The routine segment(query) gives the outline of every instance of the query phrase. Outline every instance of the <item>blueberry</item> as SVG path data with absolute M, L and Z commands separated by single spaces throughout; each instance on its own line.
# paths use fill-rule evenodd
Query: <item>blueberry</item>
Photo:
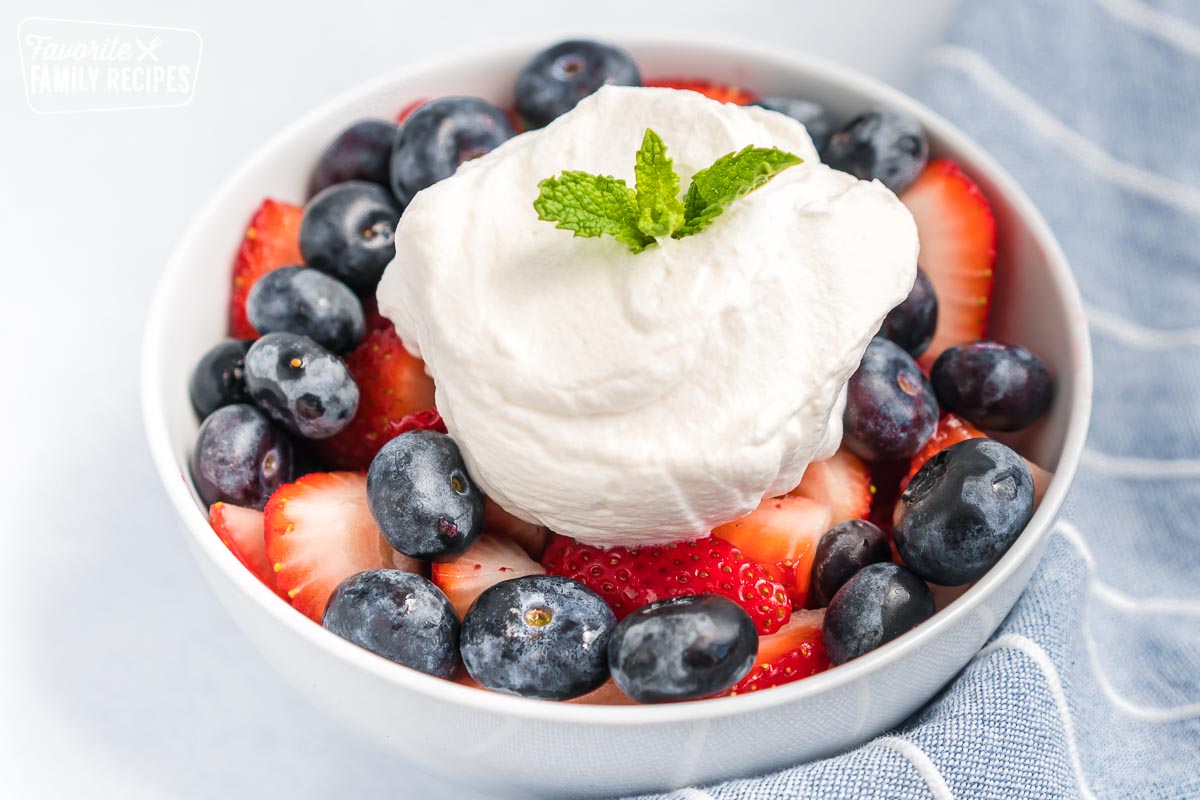
M 721 595 L 703 594 L 661 600 L 639 608 L 622 620 L 609 643 L 609 664 L 614 682 L 629 697 L 643 703 L 679 701 L 708 697 L 730 688 L 745 676 L 752 667 L 758 651 L 758 638 L 752 618 L 739 605 Z
M 244 364 L 245 356 L 252 342 L 240 340 L 226 340 L 211 348 L 200 360 L 194 370 L 189 385 L 190 400 L 197 415 L 202 420 L 220 407 L 237 403 L 247 403 L 251 400 L 244 381 Z
M 879 527 L 865 520 L 852 519 L 840 523 L 825 533 L 818 542 L 813 561 L 810 595 L 817 608 L 827 606 L 834 595 L 851 577 L 867 565 L 892 561 L 892 556 L 888 538 Z
M 368 472 L 368 501 L 373 517 L 391 546 L 408 556 L 423 559 L 448 559 L 462 553 L 474 543 L 483 532 L 485 497 L 468 474 L 459 448 L 450 436 L 435 431 L 413 431 L 396 437 L 383 446 L 372 462 Z
M 395 255 L 394 233 L 402 210 L 391 193 L 376 184 L 363 181 L 350 181 L 329 186 L 311 199 L 304 209 L 300 234 L 300 248 L 306 265 L 339 279 L 361 295 L 373 292 L 387 266 Z
M 844 414 L 844 442 L 855 455 L 872 462 L 905 460 L 915 455 L 935 431 L 938 418 L 938 408 L 934 392 L 912 357 L 892 341 L 877 336 L 870 343 L 857 370 L 847 384 L 847 401 Z
M 363 119 L 344 130 L 331 142 L 322 154 L 312 176 L 310 189 L 311 194 L 315 194 L 334 184 L 352 181 L 369 181 L 390 190 L 390 161 L 398 126 L 390 121 L 375 119 Z
M 629 53 L 613 45 L 587 40 L 569 40 L 553 45 L 534 56 L 519 73 L 515 87 L 516 109 L 529 128 L 539 128 L 572 109 L 583 99 L 607 84 L 630 86 L 641 86 L 642 80 L 638 67 Z
M 831 136 L 825 149 L 821 151 L 822 159 L 828 166 L 849 173 L 862 180 L 877 179 L 894 192 L 899 193 L 907 189 L 924 169 L 928 161 L 929 149 L 926 136 L 920 124 L 907 114 L 890 110 L 878 110 L 861 114 Z
M 898 552 L 906 565 L 932 583 L 949 586 L 966 584 L 979 578 L 999 560 L 1028 524 L 1033 512 L 1034 488 L 1030 471 L 1020 456 L 1001 442 L 977 437 L 954 444 L 931 457 L 913 477 L 896 505 L 893 535 Z
M 832 663 L 838 665 L 860 656 L 898 637 L 932 616 L 935 610 L 933 598 L 927 585 L 909 569 L 893 563 L 879 563 L 866 566 L 852 577 L 834 596 L 825 613 L 823 629 L 823 644 Z
M 1049 408 L 1053 395 L 1053 383 L 1045 367 L 1039 359 L 1023 347 L 988 341 L 979 341 L 952 347 L 941 354 L 931 369 L 931 381 L 936 394 L 944 408 L 961 416 L 979 427 L 999 431 L 1015 431 L 1031 425 Z
M 435 99 L 422 104 L 402 125 L 396 137 L 391 162 L 391 187 L 397 198 L 406 206 L 418 192 L 455 173 L 460 164 L 489 152 L 516 134 L 504 111 L 481 98 L 456 96 Z
M 447 679 L 455 678 L 460 662 L 459 651 L 460 623 L 451 603 L 435 585 L 420 575 L 400 570 L 376 569 L 354 574 L 342 581 L 332 594 L 325 609 L 322 624 L 328 630 L 355 644 L 392 661 L 428 674 Z
M 302 267 L 286 267 L 271 271 L 259 279 L 251 289 L 246 302 L 247 315 L 252 326 L 261 333 L 284 332 L 306 336 L 333 352 L 342 353 L 354 348 L 363 339 L 365 324 L 361 302 L 345 284 L 320 271 Z
M 932 340 L 938 322 L 938 301 L 932 284 L 924 270 L 918 268 L 915 283 L 907 298 L 889 312 L 880 331 L 881 335 L 896 343 L 915 358 L 919 357 L 926 349 Z
M 192 477 L 201 499 L 207 506 L 219 501 L 260 510 L 278 486 L 292 480 L 292 450 L 288 439 L 259 411 L 249 404 L 235 404 L 219 408 L 206 418 L 200 427 L 190 463 Z
M 550 700 L 565 700 L 583 695 L 599 687 L 608 677 L 607 646 L 616 624 L 615 616 L 603 599 L 582 584 L 565 577 L 534 575 L 505 580 L 486 589 L 466 613 L 463 621 L 461 647 L 462 659 L 470 675 L 484 687 L 505 693 Z
M 333 435 L 345 427 L 353 417 L 358 405 L 359 393 L 358 388 L 342 360 L 306 337 L 289 333 L 271 333 L 263 336 L 253 344 L 246 356 L 246 382 L 252 398 L 270 417 L 292 432 L 309 439 L 322 439 Z
M 754 105 L 789 116 L 804 125 L 815 148 L 819 151 L 824 149 L 834 128 L 834 120 L 831 114 L 823 107 L 815 102 L 783 96 L 769 96 L 758 99 Z

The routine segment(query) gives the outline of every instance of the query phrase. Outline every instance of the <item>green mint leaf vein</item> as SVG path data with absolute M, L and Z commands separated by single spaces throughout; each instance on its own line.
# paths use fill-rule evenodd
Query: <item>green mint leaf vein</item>
M 539 183 L 540 194 L 533 204 L 541 220 L 557 222 L 556 228 L 570 230 L 578 237 L 597 237 L 607 234 L 628 246 L 633 253 L 639 252 L 654 241 L 639 230 L 637 223 L 639 215 L 636 193 L 621 179 L 575 171 L 565 171 L 560 176 L 546 179 Z
M 729 204 L 764 185 L 782 170 L 802 162 L 799 157 L 778 149 L 748 147 L 720 158 L 710 166 L 696 173 L 684 197 L 680 200 L 680 181 L 661 136 L 647 128 L 641 147 L 635 157 L 635 188 L 630 188 L 623 179 L 575 171 L 567 171 L 538 183 L 540 192 L 533 205 L 541 220 L 555 222 L 557 228 L 572 231 L 579 237 L 612 236 L 637 254 L 665 237 L 681 238 L 697 233 L 709 225 Z
M 666 237 L 676 232 L 685 222 L 684 203 L 679 199 L 680 189 L 680 179 L 674 170 L 672 161 L 667 155 L 666 145 L 658 134 L 651 129 L 647 129 L 635 162 L 636 194 L 639 213 L 638 228 L 645 235 L 655 239 Z
M 802 159 L 790 153 L 773 148 L 758 148 L 748 146 L 742 150 L 722 156 L 711 166 L 701 170 L 694 175 L 684 201 L 686 222 L 674 235 L 676 239 L 694 234 L 710 224 L 729 204 L 764 185 L 782 170 L 800 163 Z

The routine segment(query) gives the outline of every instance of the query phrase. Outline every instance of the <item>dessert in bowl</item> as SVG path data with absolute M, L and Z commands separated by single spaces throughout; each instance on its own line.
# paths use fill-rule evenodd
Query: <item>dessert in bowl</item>
M 494 790 L 611 794 L 740 776 L 838 751 L 903 720 L 961 668 L 1007 613 L 1034 567 L 1083 445 L 1090 390 L 1090 358 L 1077 293 L 1053 238 L 1017 187 L 961 134 L 909 99 L 847 71 L 793 55 L 712 42 L 623 40 L 641 76 L 699 76 L 702 91 L 749 103 L 757 97 L 813 101 L 828 111 L 834 133 L 817 160 L 820 120 L 716 103 L 688 90 L 607 87 L 556 115 L 516 97 L 531 132 L 513 138 L 504 113 L 537 45 L 405 72 L 339 100 L 284 133 L 229 181 L 178 249 L 151 315 L 144 374 L 147 427 L 157 462 L 217 595 L 281 673 L 342 719 L 425 767 Z M 416 101 L 449 96 L 483 100 L 423 103 L 392 136 L 396 152 L 470 116 L 468 150 L 491 151 L 457 170 L 430 169 L 431 157 L 345 167 L 326 148 L 359 118 L 389 120 Z M 946 533 L 947 498 L 969 480 L 987 480 L 1006 502 L 982 515 L 988 547 L 958 547 Z M 564 630 L 571 620 L 582 638 L 535 660 L 536 645 L 502 630 Z M 704 668 L 665 675 L 645 670 L 645 641 L 657 641 L 656 660 L 675 665 L 703 638 Z M 579 187 L 614 193 L 616 208 L 592 227 L 580 223 Z M 999 404 L 982 399 L 979 379 L 998 365 L 1023 379 Z M 403 607 L 435 614 L 406 636 L 378 636 L 373 619 L 406 624 Z M 934 331 L 916 281 L 920 261 L 943 316 Z M 338 250 L 349 218 L 366 241 L 356 262 Z M 210 417 L 199 434 L 186 386 L 204 355 L 195 406 Z M 884 426 L 867 408 L 884 398 L 905 424 Z M 229 430 L 252 436 L 252 456 L 230 457 Z M 921 139 L 898 156 L 878 143 L 910 138 L 914 121 Z M 402 209 L 393 256 L 374 254 Z M 259 340 L 211 352 L 228 332 Z M 313 392 L 293 391 L 292 363 Z M 909 486 L 889 536 L 900 483 Z M 633 699 L 672 704 L 606 707 Z M 983 337 L 1021 347 L 969 344 Z M 863 626 L 862 607 L 884 623 Z M 938 420 L 938 401 L 959 413 Z

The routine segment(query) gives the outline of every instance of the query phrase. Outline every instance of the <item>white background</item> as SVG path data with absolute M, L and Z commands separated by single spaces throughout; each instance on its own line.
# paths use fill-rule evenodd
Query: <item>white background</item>
M 213 599 L 192 562 L 152 469 L 143 439 L 136 388 L 137 361 L 145 309 L 161 266 L 192 214 L 232 168 L 266 137 L 316 104 L 357 82 L 406 62 L 511 36 L 582 34 L 601 28 L 697 29 L 756 38 L 841 60 L 904 88 L 923 48 L 937 40 L 953 0 L 845 0 L 709 3 L 699 0 L 538 0 L 530 2 L 359 0 L 301 9 L 301 3 L 195 2 L 172 9 L 161 0 L 39 3 L 7 0 L 0 14 L 0 165 L 0 697 L 0 795 L 15 798 L 312 797 L 473 798 L 420 776 L 338 728 L 277 679 Z M 39 117 L 26 106 L 16 45 L 17 24 L 27 15 L 194 28 L 205 40 L 194 101 L 182 109 Z

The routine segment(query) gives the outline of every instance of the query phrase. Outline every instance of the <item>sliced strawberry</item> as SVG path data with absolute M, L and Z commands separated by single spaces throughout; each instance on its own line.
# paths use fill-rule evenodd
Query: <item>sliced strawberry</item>
M 785 587 L 796 608 L 802 608 L 807 600 L 812 562 L 820 537 L 832 527 L 832 513 L 827 506 L 806 497 L 785 496 L 763 500 L 755 511 L 745 517 L 714 529 L 713 536 L 731 543 L 750 559 L 763 565 L 768 575 Z
M 393 323 L 379 312 L 377 300 L 373 294 L 361 299 L 364 315 L 365 325 L 365 329 L 368 334 L 375 331 L 385 331 L 394 330 Z
M 254 283 L 266 273 L 280 267 L 301 264 L 302 260 L 299 245 L 299 234 L 303 208 L 266 198 L 255 212 L 245 233 L 235 259 L 229 311 L 229 334 L 236 338 L 247 339 L 256 338 L 258 334 L 248 321 L 245 308 L 246 299 Z
M 526 522 L 509 513 L 490 499 L 485 499 L 485 530 L 512 540 L 519 544 L 533 559 L 541 559 L 550 540 L 550 531 L 542 526 Z
M 320 623 L 329 596 L 341 581 L 353 574 L 370 569 L 391 568 L 417 572 L 422 570 L 422 563 L 394 551 L 380 533 L 368 508 L 365 475 L 351 472 L 311 473 L 292 483 L 280 486 L 268 501 L 264 514 L 266 554 L 272 566 L 277 586 L 298 610 Z
M 996 255 L 996 225 L 989 202 L 976 185 L 950 160 L 938 159 L 931 162 L 917 180 L 901 197 L 916 221 L 920 243 L 919 262 L 933 284 L 938 302 L 938 320 L 934 338 L 919 360 L 927 369 L 947 347 L 985 337 L 993 287 Z
M 338 433 L 317 443 L 320 453 L 334 469 L 367 469 L 374 457 L 387 441 L 402 432 L 423 426 L 432 429 L 446 430 L 439 417 L 405 419 L 410 413 L 430 411 L 434 400 L 434 385 L 424 368 L 424 363 L 406 351 L 393 329 L 371 332 L 362 343 L 345 357 L 345 363 L 359 387 L 359 404 L 355 416 L 347 426 Z
M 601 705 L 636 705 L 637 703 L 622 692 L 610 678 L 596 690 L 565 702 L 578 704 Z
M 461 618 L 484 590 L 504 580 L 531 575 L 545 574 L 545 569 L 529 557 L 517 543 L 503 537 L 486 533 L 463 554 L 452 560 L 432 564 L 432 580 L 448 597 Z
M 427 102 L 430 98 L 420 98 L 403 107 L 396 117 L 397 124 L 402 124 L 419 108 Z
M 965 420 L 953 414 L 946 414 L 940 421 L 934 435 L 910 462 L 908 471 L 900 484 L 900 492 L 905 488 L 919 469 L 936 453 L 956 443 L 973 438 L 988 438 L 986 434 L 977 429 Z M 1023 458 L 1033 477 L 1035 509 L 1041 501 L 1053 477 L 1052 473 L 1026 458 Z
M 747 105 L 757 100 L 756 96 L 746 90 L 731 84 L 719 84 L 704 80 L 676 78 L 657 78 L 644 82 L 645 86 L 695 91 L 717 101 L 725 103 L 734 103 L 740 105 Z
M 725 694 L 736 695 L 757 691 L 788 683 L 811 676 L 828 669 L 831 665 L 824 648 L 822 637 L 824 610 L 795 610 L 789 623 L 772 635 L 760 637 L 758 654 L 754 665 L 749 673 Z
M 278 593 L 272 569 L 265 550 L 264 527 L 264 516 L 262 512 L 217 501 L 210 509 L 210 524 L 220 539 L 245 567 L 273 591 Z
M 832 513 L 832 525 L 850 519 L 867 519 L 870 514 L 874 491 L 870 471 L 867 465 L 843 447 L 830 459 L 809 465 L 799 486 L 789 494 L 811 499 L 828 507 Z
M 878 462 L 870 465 L 872 483 L 875 489 L 874 502 L 869 520 L 890 536 L 894 506 L 901 491 L 900 484 L 905 474 L 908 465 L 904 462 Z
M 987 438 L 986 434 L 980 431 L 965 420 L 953 414 L 947 414 L 940 419 L 934 434 L 918 453 L 911 459 L 907 473 L 900 483 L 900 491 L 904 489 L 923 464 L 936 453 L 956 443 L 973 438 Z
M 788 621 L 792 606 L 784 587 L 769 578 L 763 567 L 748 558 L 728 542 L 713 537 L 661 546 L 650 546 L 633 549 L 622 547 L 603 549 L 579 543 L 566 537 L 555 536 L 541 561 L 549 574 L 566 576 L 583 583 L 604 598 L 619 619 L 647 603 L 672 597 L 709 593 L 722 595 L 738 603 L 751 615 L 760 634 L 772 633 Z

